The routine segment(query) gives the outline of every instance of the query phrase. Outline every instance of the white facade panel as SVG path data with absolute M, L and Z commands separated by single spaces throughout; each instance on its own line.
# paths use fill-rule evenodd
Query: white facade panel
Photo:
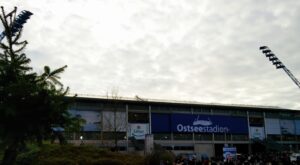
M 281 133 L 280 124 L 279 119 L 275 119 L 267 118 L 265 120 L 265 126 L 266 132 L 267 134 L 280 135 Z
M 265 132 L 264 127 L 250 127 L 250 138 L 253 139 L 257 139 L 261 140 L 265 139 Z
M 129 124 L 129 133 L 128 131 L 129 137 L 133 137 L 138 140 L 142 140 L 145 139 L 145 135 L 148 134 L 149 134 L 149 124 L 143 124 L 135 123 L 133 124 Z
M 114 113 L 113 111 L 103 111 L 103 131 L 110 131 L 110 132 L 115 130 L 115 125 L 116 127 L 116 131 L 119 132 L 126 132 L 126 112 L 118 112 Z M 115 119 L 116 116 L 116 120 Z M 115 123 L 116 122 L 116 125 Z

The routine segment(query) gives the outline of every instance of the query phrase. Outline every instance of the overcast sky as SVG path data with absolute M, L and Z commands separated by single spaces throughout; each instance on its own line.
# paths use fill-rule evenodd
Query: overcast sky
M 23 36 L 29 43 L 26 50 L 26 54 L 32 61 L 35 71 L 41 73 L 43 66 L 48 65 L 53 68 L 68 65 L 66 72 L 62 76 L 62 82 L 71 89 L 71 93 L 98 95 L 102 96 L 113 89 L 118 88 L 119 97 L 133 97 L 137 95 L 142 98 L 187 101 L 195 101 L 207 103 L 242 104 L 253 105 L 276 106 L 300 110 L 300 91 L 283 70 L 277 70 L 262 54 L 258 48 L 262 45 L 267 45 L 296 77 L 300 78 L 300 1 L 294 0 L 170 0 L 32 0 L 28 1 L 14 0 L 5 0 L 0 3 L 9 11 L 15 6 L 20 10 L 28 10 L 34 13 L 30 20 L 24 26 Z

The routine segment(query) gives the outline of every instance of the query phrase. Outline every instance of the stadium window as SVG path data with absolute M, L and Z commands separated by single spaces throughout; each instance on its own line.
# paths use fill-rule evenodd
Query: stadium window
M 212 139 L 212 134 L 195 134 L 194 136 L 195 140 L 202 141 L 211 141 Z
M 174 150 L 194 150 L 194 146 L 174 146 Z
M 300 135 L 297 135 L 297 140 L 299 143 L 300 139 Z M 299 148 L 300 148 L 300 147 L 299 146 Z
M 107 132 L 103 132 L 103 137 L 102 135 L 104 141 L 105 140 L 114 140 L 115 138 L 115 136 L 117 136 L 117 139 L 120 140 L 125 140 L 126 138 L 126 132 Z M 116 135 L 114 134 L 116 133 Z
M 231 113 L 232 116 L 247 116 L 247 111 L 245 110 L 233 110 Z
M 215 114 L 225 115 L 229 115 L 232 113 L 228 110 L 224 109 L 212 109 L 212 113 Z
M 111 111 L 111 110 L 115 111 L 113 110 L 121 111 L 125 111 L 126 109 L 126 107 L 123 103 L 110 101 L 111 102 L 106 103 L 103 105 L 103 109 L 106 110 Z
M 154 113 L 170 113 L 170 107 L 165 105 L 151 105 L 151 112 Z
M 279 118 L 279 113 L 273 112 L 267 112 L 265 113 L 266 117 L 267 118 Z
M 264 124 L 264 118 L 258 117 L 249 117 L 249 122 L 250 126 L 263 126 Z
M 295 141 L 296 140 L 296 136 L 294 135 L 285 135 L 283 136 L 282 137 L 282 141 Z
M 154 136 L 154 140 L 171 140 L 171 134 L 169 133 L 155 133 Z
M 288 119 L 293 118 L 293 113 L 285 112 L 281 112 L 280 114 L 280 118 L 283 118 Z
M 129 104 L 128 107 L 129 110 L 135 110 L 144 111 L 148 111 L 149 110 L 149 106 L 147 105 L 132 104 Z
M 128 122 L 131 123 L 148 123 L 149 121 L 149 116 L 148 118 L 149 114 L 147 113 L 143 113 L 129 112 L 128 115 Z
M 267 135 L 267 140 L 277 141 L 281 141 L 281 135 Z
M 191 113 L 192 112 L 192 108 L 191 107 L 179 106 L 173 106 L 171 107 L 170 108 L 171 112 L 176 113 Z
M 214 134 L 214 140 L 217 141 L 225 141 L 225 134 Z
M 77 110 L 93 110 L 97 111 L 102 109 L 103 108 L 103 104 L 97 103 L 91 103 L 79 102 L 77 103 L 76 103 L 72 105 L 71 106 L 70 108 Z
M 211 114 L 211 110 L 209 108 L 197 107 L 193 107 L 193 112 L 196 114 Z
M 233 134 L 232 137 L 232 141 L 248 141 L 249 139 L 248 135 L 244 134 L 238 134 L 240 135 L 236 134 Z
M 249 116 L 252 117 L 263 117 L 263 112 L 259 111 L 249 111 Z
M 176 140 L 192 140 L 193 138 L 193 134 L 187 134 L 189 133 L 185 134 L 173 134 L 173 139 Z

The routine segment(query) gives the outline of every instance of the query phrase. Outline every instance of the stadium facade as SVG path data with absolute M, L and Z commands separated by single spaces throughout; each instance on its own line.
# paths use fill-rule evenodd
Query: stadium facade
M 98 146 L 111 147 L 115 145 L 117 138 L 117 147 L 121 150 L 127 151 L 144 150 L 145 138 L 152 137 L 155 144 L 159 144 L 165 149 L 170 150 L 176 154 L 183 153 L 188 153 L 205 154 L 210 157 L 213 156 L 222 156 L 222 147 L 227 146 L 237 147 L 237 153 L 252 153 L 261 151 L 266 149 L 275 150 L 287 150 L 292 151 L 300 149 L 300 111 L 276 107 L 260 106 L 236 105 L 214 104 L 207 104 L 188 102 L 167 101 L 155 100 L 144 100 L 137 97 L 136 99 L 124 99 L 101 98 L 85 97 L 79 96 L 71 99 L 72 103 L 69 109 L 70 113 L 75 116 L 80 117 L 86 120 L 80 132 L 65 132 L 66 137 L 70 142 L 75 143 L 93 144 Z M 81 135 L 84 140 L 79 140 Z

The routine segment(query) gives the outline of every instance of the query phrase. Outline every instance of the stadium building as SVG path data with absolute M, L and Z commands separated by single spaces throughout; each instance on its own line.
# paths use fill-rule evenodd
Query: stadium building
M 155 144 L 159 144 L 164 148 L 177 154 L 182 153 L 193 153 L 199 155 L 205 154 L 210 157 L 215 156 L 220 156 L 223 154 L 222 147 L 227 146 L 237 147 L 237 153 L 253 153 L 268 149 L 271 150 L 281 150 L 294 151 L 300 149 L 300 111 L 275 107 L 243 105 L 208 104 L 193 102 L 162 101 L 160 100 L 144 100 L 139 98 L 131 99 L 96 98 L 79 96 L 71 99 L 72 103 L 69 110 L 72 115 L 85 119 L 85 123 L 81 129 L 81 132 L 65 132 L 65 135 L 70 142 L 75 143 L 93 144 L 98 146 L 109 147 L 114 147 L 116 143 L 119 150 L 128 151 L 144 151 L 145 142 L 153 140 Z

